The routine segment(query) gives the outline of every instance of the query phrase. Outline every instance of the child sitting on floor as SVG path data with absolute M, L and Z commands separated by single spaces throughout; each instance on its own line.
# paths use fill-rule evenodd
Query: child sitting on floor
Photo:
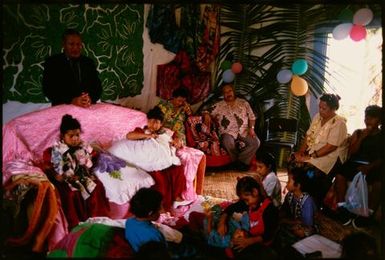
M 317 210 L 316 205 L 312 197 L 307 192 L 309 189 L 309 178 L 311 178 L 313 173 L 303 168 L 297 167 L 289 170 L 288 173 L 288 182 L 286 188 L 288 192 L 285 197 L 283 204 L 280 211 L 280 229 L 278 233 L 278 245 L 282 248 L 289 246 L 301 239 L 311 235 L 316 232 L 315 219 L 315 215 Z
M 226 255 L 229 257 L 241 258 L 256 257 L 265 257 L 269 256 L 273 257 L 274 252 L 268 247 L 271 243 L 277 227 L 278 221 L 278 211 L 269 198 L 264 197 L 261 185 L 252 177 L 246 176 L 238 180 L 236 190 L 240 200 L 235 203 L 230 205 L 222 212 L 220 217 L 217 216 L 216 219 L 220 219 L 215 223 L 217 228 L 212 231 L 210 217 L 207 223 L 208 239 L 208 243 L 213 246 L 222 247 L 226 247 Z
M 269 153 L 262 151 L 258 151 L 256 154 L 256 165 L 257 181 L 261 182 L 266 193 L 266 196 L 270 198 L 276 207 L 279 207 L 281 204 L 281 185 L 276 172 L 276 167 L 275 158 Z
M 166 242 L 170 240 L 170 235 L 171 227 L 167 231 L 169 234 L 169 238 L 165 237 L 164 224 L 162 230 L 162 224 L 154 223 L 159 219 L 162 208 L 162 194 L 159 192 L 151 188 L 140 188 L 130 200 L 130 212 L 134 215 L 127 219 L 125 225 L 125 237 L 132 247 L 135 253 L 138 253 L 142 246 L 152 241 L 160 243 L 166 247 L 173 258 L 184 257 L 192 257 L 196 252 L 194 248 L 182 241 L 182 238 L 171 240 L 174 241 L 178 240 L 178 242 Z

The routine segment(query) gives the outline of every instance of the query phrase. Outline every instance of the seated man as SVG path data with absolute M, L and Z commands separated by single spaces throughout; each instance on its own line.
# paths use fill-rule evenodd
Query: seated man
M 254 128 L 255 120 L 256 118 L 248 102 L 241 98 L 236 97 L 233 85 L 229 83 L 225 83 L 222 87 L 222 89 L 224 100 L 218 102 L 212 107 L 208 111 L 204 112 L 205 120 L 209 120 L 210 115 L 215 120 L 218 125 L 221 142 L 231 157 L 232 161 L 236 164 L 237 168 L 241 170 L 248 170 L 251 161 L 257 150 L 260 145 L 260 141 L 256 135 Z

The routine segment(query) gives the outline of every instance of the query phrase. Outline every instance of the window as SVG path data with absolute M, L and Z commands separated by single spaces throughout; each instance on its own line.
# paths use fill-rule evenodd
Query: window
M 367 35 L 365 39 L 356 43 L 349 37 L 343 40 L 335 40 L 330 32 L 328 35 L 326 54 L 328 58 L 328 72 L 325 76 L 329 84 L 325 84 L 325 88 L 326 92 L 335 93 L 341 97 L 338 114 L 344 116 L 347 120 L 348 132 L 351 134 L 356 128 L 365 128 L 364 119 L 364 111 L 366 106 L 374 104 L 382 106 L 382 28 L 372 28 L 367 30 Z

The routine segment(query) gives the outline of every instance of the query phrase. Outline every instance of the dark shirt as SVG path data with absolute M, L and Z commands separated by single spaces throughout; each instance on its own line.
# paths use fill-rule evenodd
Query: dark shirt
M 353 161 L 363 161 L 372 162 L 376 160 L 384 158 L 383 157 L 383 140 L 383 136 L 382 131 L 379 132 L 373 135 L 369 135 L 367 136 L 363 139 L 357 152 L 351 156 L 350 160 Z
M 274 203 L 270 203 L 264 211 L 263 214 L 263 220 L 265 228 L 264 229 L 264 233 L 262 237 L 264 241 L 268 241 L 272 240 L 276 232 L 278 225 L 278 209 L 272 204 Z M 240 200 L 240 201 L 234 203 L 230 205 L 226 208 L 224 212 L 229 216 L 232 216 L 234 212 L 240 213 L 249 211 L 249 208 L 244 201 Z
M 96 103 L 100 98 L 102 91 L 102 87 L 94 61 L 87 57 L 81 56 L 77 59 L 70 59 L 63 53 L 48 57 L 44 63 L 43 82 L 42 80 L 43 88 L 43 92 L 49 99 L 53 105 L 66 104 L 70 104 L 73 98 L 80 96 L 83 92 L 87 92 L 89 94 L 92 103 Z

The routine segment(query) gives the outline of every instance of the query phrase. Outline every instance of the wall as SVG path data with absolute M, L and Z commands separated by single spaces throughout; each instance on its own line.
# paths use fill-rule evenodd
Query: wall
M 119 36 L 123 39 L 119 42 L 114 39 L 113 44 L 109 45 L 99 39 L 85 37 L 85 53 L 93 58 L 99 64 L 98 68 L 105 92 L 102 99 L 108 102 L 118 103 L 146 111 L 157 103 L 159 99 L 155 96 L 156 84 L 156 65 L 170 62 L 176 55 L 164 49 L 162 45 L 150 43 L 145 23 L 150 5 L 136 5 L 137 9 L 133 9 L 131 5 L 106 5 L 91 7 L 86 4 L 82 14 L 83 31 L 90 33 L 96 31 L 98 25 L 101 32 L 97 32 L 95 37 L 106 37 L 99 34 L 107 33 L 105 28 L 115 27 L 115 34 L 119 31 L 114 21 L 120 21 L 124 24 L 133 24 L 127 20 L 130 14 L 135 14 L 138 20 L 135 24 L 141 26 L 134 32 L 140 32 L 139 38 L 135 36 L 141 47 L 136 47 L 132 40 L 123 41 L 124 35 Z M 16 5 L 11 5 L 4 7 L 4 13 L 8 13 L 8 21 L 13 19 L 17 21 L 8 31 L 4 31 L 5 35 L 8 40 L 4 40 L 3 53 L 6 63 L 4 67 L 4 79 L 8 78 L 13 81 L 4 81 L 3 92 L 3 124 L 15 117 L 25 113 L 50 106 L 47 100 L 43 96 L 41 92 L 42 63 L 49 54 L 59 52 L 60 44 L 60 37 L 65 25 L 71 25 L 70 21 L 76 21 L 72 16 L 79 17 L 79 13 L 67 10 L 76 7 L 72 5 L 58 6 L 37 5 L 34 12 L 46 16 L 41 19 L 35 16 L 28 16 L 38 20 L 33 23 L 26 20 L 23 14 L 26 12 Z M 42 27 L 43 31 L 43 25 L 36 25 L 43 20 L 47 23 L 55 19 L 48 15 L 53 13 L 60 19 L 52 22 L 59 33 L 51 31 L 47 32 L 42 32 L 44 35 L 33 37 L 25 33 L 28 28 Z M 47 38 L 46 46 L 40 41 L 32 41 L 27 44 L 19 38 L 14 38 L 18 35 L 25 35 L 25 39 L 37 38 Z M 119 99 L 119 95 L 127 94 L 116 90 L 123 89 L 128 89 L 133 97 Z M 73 18 L 62 24 L 57 22 L 68 16 Z M 36 57 L 37 50 L 28 46 L 38 46 L 42 49 Z M 112 55 L 101 54 L 104 50 L 99 46 L 103 46 Z M 31 67 L 35 70 L 32 74 L 30 69 L 25 70 L 26 67 Z M 111 20 L 107 21 L 105 15 L 111 15 Z M 34 54 L 33 60 L 25 58 Z M 10 76 L 6 73 L 15 73 L 15 77 Z M 118 86 L 117 84 L 125 82 L 128 84 Z M 131 57 L 130 61 L 122 56 Z M 19 61 L 15 61 L 16 57 L 21 57 Z M 7 17 L 2 20 L 7 23 Z M 15 44 L 11 44 L 12 37 Z M 40 33 L 40 28 L 35 30 Z M 44 24 L 45 28 L 51 28 Z M 48 37 L 53 40 L 47 41 Z M 14 69 L 19 70 L 16 74 Z M 23 27 L 18 30 L 18 26 Z M 136 69 L 132 73 L 132 68 Z

